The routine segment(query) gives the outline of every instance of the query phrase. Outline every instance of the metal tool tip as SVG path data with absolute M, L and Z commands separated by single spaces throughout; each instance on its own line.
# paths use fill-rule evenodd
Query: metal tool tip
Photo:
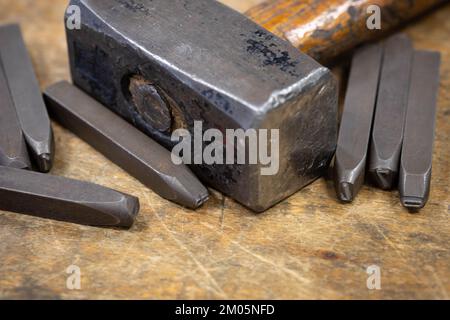
M 374 173 L 373 171 L 373 176 L 376 183 L 381 189 L 386 190 L 392 189 L 393 184 L 394 180 L 395 174 L 392 170 L 387 169 L 383 169 L 379 168 L 381 169 L 375 169 Z
M 407 197 L 401 197 L 401 201 L 404 207 L 412 211 L 416 211 L 424 207 L 425 205 L 425 201 L 423 198 L 406 196 Z
M 353 185 L 347 182 L 341 182 L 338 187 L 338 196 L 341 201 L 346 202 L 352 202 L 353 200 Z
M 47 173 L 51 170 L 52 166 L 52 159 L 50 154 L 46 153 L 42 154 L 37 157 L 37 164 L 39 171 L 44 172 L 42 173 Z

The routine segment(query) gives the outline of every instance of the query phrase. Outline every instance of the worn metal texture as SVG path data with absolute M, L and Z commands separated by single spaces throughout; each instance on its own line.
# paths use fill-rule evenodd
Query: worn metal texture
M 8 211 L 79 224 L 96 226 L 131 227 L 139 210 L 139 200 L 135 197 L 130 196 L 114 190 L 90 183 L 28 171 L 0 166 L 0 209 Z
M 280 157 L 279 174 L 272 176 L 260 176 L 261 165 L 197 165 L 192 168 L 203 181 L 256 211 L 263 211 L 305 186 L 324 173 L 335 150 L 337 137 L 337 84 L 330 71 L 299 51 L 287 42 L 278 38 L 242 15 L 212 0 L 145 0 L 138 3 L 128 0 L 72 0 L 71 4 L 78 5 L 83 15 L 81 30 L 66 30 L 73 82 L 85 91 L 122 116 L 141 130 L 168 148 L 174 147 L 170 136 L 174 129 L 186 128 L 192 132 L 195 119 L 203 122 L 203 129 L 217 128 L 221 130 L 244 128 L 280 129 Z M 157 92 L 148 99 L 157 103 L 139 103 L 142 92 Z M 135 77 L 145 80 L 144 88 L 135 87 Z
M 359 49 L 355 54 L 353 58 L 348 86 L 340 128 L 335 161 L 335 184 L 338 197 L 341 201 L 348 202 L 353 201 L 364 182 L 367 156 L 373 117 L 375 109 L 376 99 L 383 53 L 383 47 L 379 44 L 372 44 Z
M 437 107 L 437 94 L 439 86 L 440 70 L 440 53 L 436 52 L 420 51 L 416 51 L 414 54 L 406 120 L 403 146 L 400 167 L 399 190 L 402 204 L 406 207 L 414 210 L 423 208 L 427 202 L 429 197 L 432 168 L 432 159 L 435 134 L 435 127 Z
M 22 169 L 29 168 L 31 164 L 30 163 L 27 150 L 18 118 L 14 106 L 7 82 L 2 64 L 0 61 L 0 165 Z
M 370 175 L 373 181 L 382 189 L 393 189 L 398 181 L 398 171 L 403 139 L 404 125 L 407 109 L 413 51 L 412 43 L 408 36 L 404 34 L 399 34 L 387 39 L 384 45 L 384 56 L 381 74 L 375 115 L 371 139 L 369 170 Z
M 32 63 L 23 40 L 19 25 L 13 24 L 0 27 L 0 54 L 11 95 L 30 155 L 39 171 L 44 172 L 49 172 L 52 166 L 54 155 L 54 139 L 49 117 L 43 101 L 39 85 L 34 72 Z
M 202 205 L 208 198 L 208 191 L 185 165 L 175 165 L 172 161 L 170 152 L 132 126 L 124 120 L 74 86 L 64 81 L 55 84 L 46 89 L 45 96 L 50 113 L 57 121 L 77 135 L 133 176 L 164 198 L 189 208 L 195 209 Z

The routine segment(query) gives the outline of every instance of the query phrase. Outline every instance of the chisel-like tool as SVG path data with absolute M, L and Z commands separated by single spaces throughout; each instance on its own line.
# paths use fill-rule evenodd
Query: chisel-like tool
M 342 201 L 347 202 L 351 202 L 357 194 L 361 187 L 364 181 L 367 155 L 378 86 L 383 51 L 382 47 L 377 44 L 366 46 L 357 51 L 353 58 L 348 86 L 340 129 L 335 162 L 335 181 L 338 198 Z
M 0 63 L 0 165 L 22 169 L 29 168 L 30 164 L 26 147 L 22 132 L 13 103 L 5 76 L 1 61 Z
M 381 75 L 371 141 L 369 171 L 372 180 L 382 189 L 391 189 L 397 181 L 399 164 L 403 139 L 404 125 L 407 109 L 412 59 L 414 50 L 410 39 L 404 34 L 400 34 L 392 37 L 387 40 L 384 45 L 384 60 Z
M 405 126 L 404 139 L 400 165 L 399 189 L 402 204 L 406 207 L 412 209 L 419 209 L 425 206 L 429 196 L 432 165 L 432 159 L 435 129 L 437 102 L 437 93 L 439 85 L 440 54 L 436 52 L 416 51 L 414 54 L 408 103 L 408 107 Z
M 185 165 L 175 165 L 172 161 L 170 152 L 108 109 L 68 82 L 59 82 L 45 90 L 45 96 L 50 113 L 58 122 L 76 134 L 130 174 L 164 198 L 189 208 L 195 209 L 204 203 L 208 198 L 208 191 Z
M 39 217 L 92 226 L 131 227 L 139 210 L 139 200 L 129 195 L 90 183 L 28 171 L 4 167 L 0 167 L 0 210 L 15 212 Z
M 255 130 L 279 131 L 279 150 L 270 156 L 277 158 L 277 171 L 263 176 L 260 171 L 267 166 L 260 161 L 254 163 L 228 160 L 226 165 L 197 159 L 190 167 L 202 181 L 257 212 L 262 212 L 301 189 L 325 173 L 336 148 L 338 99 L 337 83 L 329 69 L 321 65 L 289 44 L 218 1 L 203 0 L 71 0 L 69 5 L 79 7 L 82 16 L 80 29 L 66 28 L 72 78 L 75 85 L 170 150 L 178 143 L 171 140 L 175 130 L 183 129 L 194 135 L 196 124 L 202 122 L 202 134 L 211 129 L 240 131 Z M 183 156 L 195 158 L 208 147 L 204 142 L 201 152 L 185 152 Z M 224 144 L 223 154 L 231 155 Z M 67 13 L 66 21 L 70 23 L 71 16 Z M 239 152 L 234 144 L 234 155 Z
M 42 172 L 47 172 L 51 169 L 54 155 L 54 148 L 53 135 L 49 118 L 42 97 L 38 82 L 35 75 L 30 57 L 29 56 L 18 25 L 8 25 L 0 27 L 0 58 L 3 63 L 5 74 L 11 95 L 29 152 L 36 165 L 38 170 Z

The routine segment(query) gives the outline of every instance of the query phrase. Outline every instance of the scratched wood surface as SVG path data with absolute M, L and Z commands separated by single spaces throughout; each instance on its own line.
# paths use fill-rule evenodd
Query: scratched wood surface
M 70 133 L 55 124 L 57 155 L 53 174 L 86 180 L 131 193 L 141 198 L 142 209 L 134 227 L 128 231 L 87 227 L 45 220 L 12 213 L 0 212 L 0 298 L 14 299 L 19 298 L 69 299 L 92 298 L 130 299 L 259 298 L 279 299 L 416 298 L 450 298 L 449 150 L 450 80 L 450 5 L 406 28 L 418 48 L 440 50 L 443 58 L 431 196 L 428 205 L 420 214 L 411 215 L 400 206 L 397 192 L 385 192 L 365 187 L 353 205 L 344 205 L 337 202 L 331 184 L 321 179 L 262 215 L 256 215 L 213 190 L 211 200 L 197 212 L 189 211 L 163 200 Z M 42 87 L 61 79 L 69 79 L 69 74 L 62 15 L 66 1 L 0 0 L 0 22 L 20 22 Z M 81 290 L 68 290 L 66 286 L 66 270 L 71 264 L 81 268 Z M 377 264 L 381 269 L 381 290 L 368 290 L 366 268 Z M 235 1 L 241 11 L 247 10 L 251 2 Z

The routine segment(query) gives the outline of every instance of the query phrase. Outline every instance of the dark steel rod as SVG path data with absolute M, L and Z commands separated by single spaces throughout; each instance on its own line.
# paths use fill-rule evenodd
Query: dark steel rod
M 22 131 L 12 99 L 1 62 L 0 63 L 0 165 L 22 169 L 30 168 L 30 163 Z
M 167 150 L 114 113 L 80 90 L 67 82 L 59 82 L 45 90 L 45 96 L 51 116 L 64 126 L 76 134 L 108 158 L 162 197 L 186 207 L 194 209 L 203 204 L 208 198 L 208 191 L 200 182 L 187 166 L 174 164 L 171 159 L 171 153 Z
M 399 34 L 387 39 L 384 45 L 384 56 L 379 88 L 375 115 L 372 133 L 370 154 L 369 173 L 373 181 L 382 189 L 392 189 L 398 180 L 398 172 L 403 139 L 404 125 L 406 114 L 411 71 L 412 60 L 414 51 L 411 40 L 404 34 Z

